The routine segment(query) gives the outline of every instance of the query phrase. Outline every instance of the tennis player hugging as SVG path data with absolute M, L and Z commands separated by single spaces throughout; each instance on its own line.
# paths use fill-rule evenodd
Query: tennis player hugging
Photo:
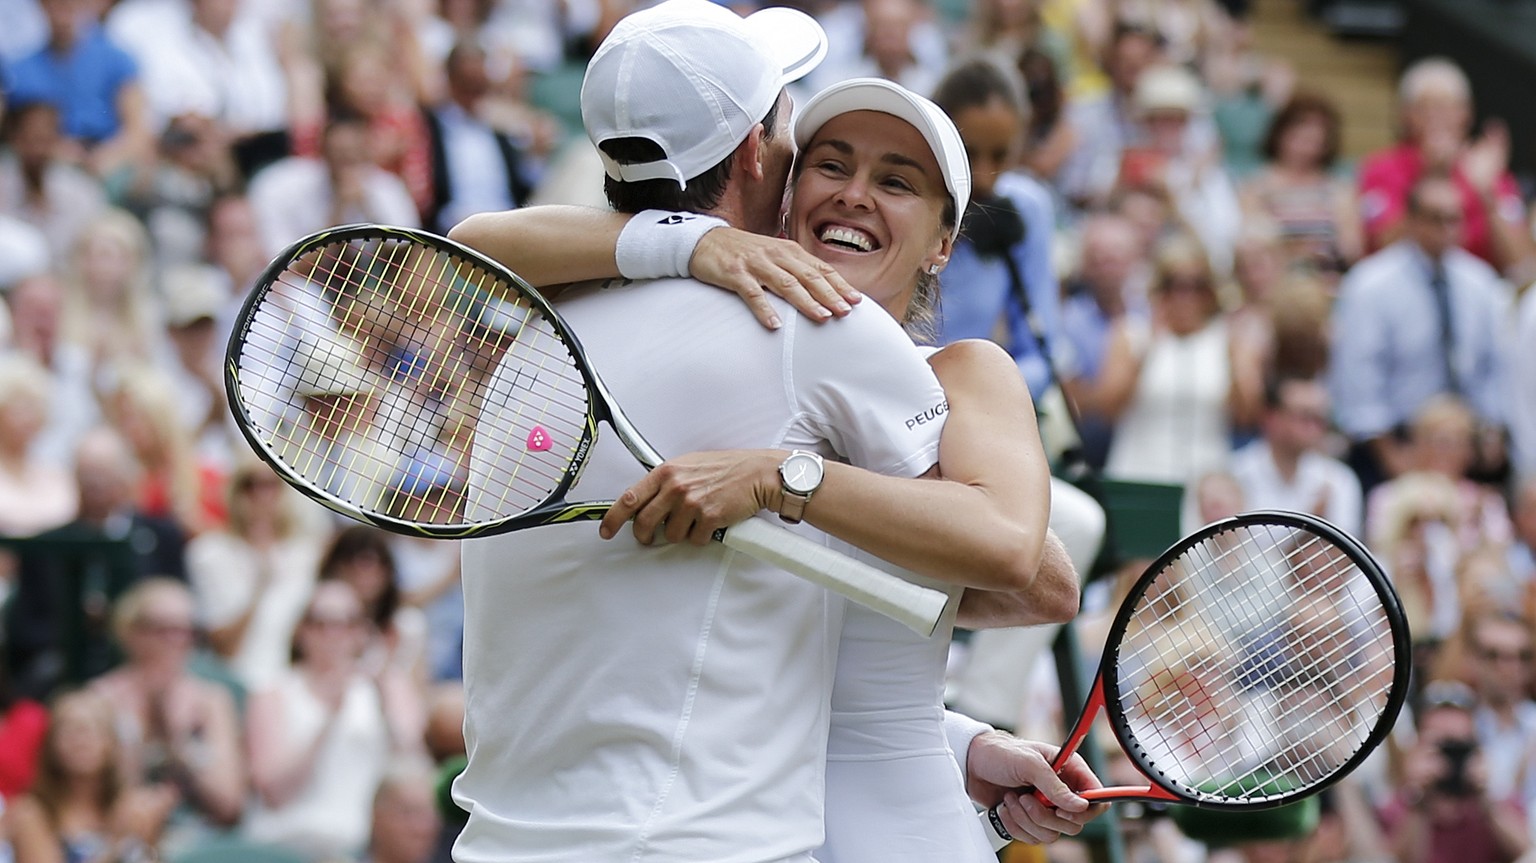
M 668 0 L 622 20 L 591 59 L 582 91 L 583 120 L 606 168 L 605 191 L 616 212 L 551 207 L 470 217 L 450 234 L 540 285 L 564 284 L 558 304 L 618 401 L 661 453 L 686 454 L 645 475 L 612 436 L 600 440 L 575 494 L 620 501 L 600 525 L 560 525 L 463 543 L 468 764 L 453 793 L 471 815 L 453 852 L 460 863 L 699 861 L 703 863 L 968 863 L 994 860 L 973 804 L 999 805 L 1003 826 L 1021 841 L 1045 842 L 1076 833 L 1101 810 L 1072 791 L 1100 786 L 1080 759 L 1053 773 L 1054 746 L 1023 741 L 942 709 L 943 666 L 951 628 L 1067 621 L 1077 610 L 1078 580 L 1048 526 L 1049 478 L 1028 393 L 1010 357 L 990 343 L 960 343 L 937 352 L 916 348 L 902 326 L 927 315 L 970 191 L 968 163 L 955 126 L 929 101 L 886 81 L 860 78 L 830 87 L 793 112 L 783 87 L 815 67 L 827 49 L 821 28 L 803 13 L 772 7 L 745 18 L 706 0 Z M 930 638 L 709 540 L 713 530 L 752 517 L 779 518 L 951 595 L 939 632 Z M 699 279 L 740 287 L 749 304 L 687 276 L 699 238 L 709 235 L 722 265 Z M 796 305 L 761 293 L 765 283 L 794 296 Z M 1039 787 L 1055 809 L 1013 789 Z M 780 208 L 792 178 L 792 202 L 782 223 Z M 783 223 L 794 243 L 772 239 Z M 499 422 L 489 404 L 481 427 Z

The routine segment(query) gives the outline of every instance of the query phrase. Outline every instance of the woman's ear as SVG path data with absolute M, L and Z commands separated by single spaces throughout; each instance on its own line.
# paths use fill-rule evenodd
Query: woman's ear
M 938 249 L 924 261 L 924 269 L 930 275 L 937 275 L 947 266 L 953 250 L 953 235 L 947 230 L 939 240 Z

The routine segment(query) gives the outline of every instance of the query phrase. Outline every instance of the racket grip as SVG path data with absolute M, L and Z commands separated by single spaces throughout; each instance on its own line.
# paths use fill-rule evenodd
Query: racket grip
M 724 531 L 719 540 L 727 547 L 768 563 L 840 594 L 890 618 L 925 636 L 933 635 L 949 597 L 943 592 L 916 584 L 857 560 L 804 537 L 756 518 L 750 518 Z
M 982 829 L 993 851 L 1000 851 L 1014 840 L 1002 824 L 998 815 L 996 806 L 978 813 Z

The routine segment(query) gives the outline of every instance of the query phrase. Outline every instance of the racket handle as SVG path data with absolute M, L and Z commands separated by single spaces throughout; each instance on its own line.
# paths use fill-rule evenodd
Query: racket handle
M 750 518 L 724 531 L 719 540 L 727 547 L 776 566 L 835 592 L 891 618 L 924 636 L 932 635 L 948 601 L 946 593 L 911 582 L 845 555 L 814 541 L 756 518 Z
M 996 806 L 978 813 L 982 829 L 993 851 L 1000 851 L 1014 840 L 1002 824 L 998 815 Z

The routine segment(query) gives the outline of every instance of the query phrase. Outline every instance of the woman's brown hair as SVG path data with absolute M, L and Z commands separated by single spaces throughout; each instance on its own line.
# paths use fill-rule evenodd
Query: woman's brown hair
M 1324 151 L 1318 167 L 1326 169 L 1331 167 L 1338 158 L 1341 144 L 1341 117 L 1335 103 L 1327 97 L 1317 93 L 1301 92 L 1293 96 L 1272 119 L 1261 148 L 1264 156 L 1270 161 L 1278 160 L 1281 140 L 1291 128 L 1313 117 L 1322 119 L 1326 130 Z

